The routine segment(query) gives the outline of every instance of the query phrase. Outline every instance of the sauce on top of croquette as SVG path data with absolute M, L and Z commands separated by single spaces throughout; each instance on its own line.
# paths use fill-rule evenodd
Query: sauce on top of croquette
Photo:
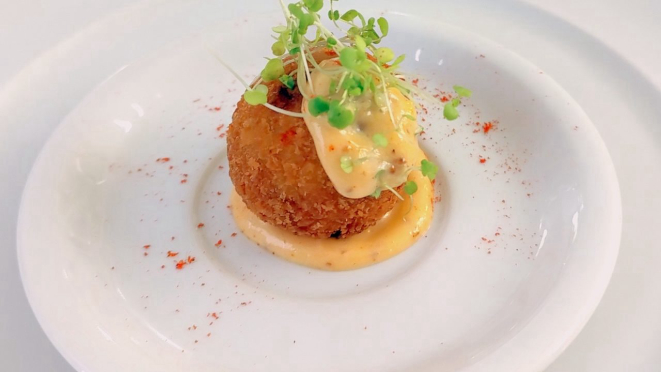
M 410 172 L 425 159 L 416 139 L 417 126 L 415 104 L 395 88 L 387 88 L 387 97 L 380 99 L 369 92 L 346 100 L 346 107 L 354 114 L 354 122 L 341 130 L 329 124 L 329 115 L 312 116 L 309 112 L 310 101 L 304 98 L 302 109 L 305 122 L 314 141 L 318 156 L 325 171 L 335 188 L 343 196 L 349 198 L 360 198 L 372 195 L 376 196 L 383 190 L 391 190 L 406 182 Z M 305 96 L 324 96 L 329 100 L 342 99 L 343 91 L 335 88 L 338 78 L 316 69 L 311 72 L 311 92 Z M 319 66 L 330 70 L 334 64 L 334 60 L 324 60 Z M 306 86 L 300 89 L 310 89 Z
M 421 236 L 425 234 L 430 224 L 432 213 L 433 188 L 430 180 L 422 176 L 420 172 L 414 172 L 409 176 L 420 186 L 413 198 L 408 198 L 398 204 L 382 219 L 373 226 L 360 233 L 344 239 L 321 239 L 296 235 L 280 227 L 265 222 L 248 209 L 238 194 L 233 192 L 231 198 L 231 209 L 238 227 L 247 237 L 276 256 L 301 265 L 322 270 L 339 271 L 355 269 L 371 265 L 388 259 L 407 249 Z

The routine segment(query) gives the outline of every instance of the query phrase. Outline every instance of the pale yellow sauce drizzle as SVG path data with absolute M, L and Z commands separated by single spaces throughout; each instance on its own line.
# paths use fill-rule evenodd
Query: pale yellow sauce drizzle
M 412 101 L 404 97 L 398 89 L 390 87 L 387 91 L 390 110 L 383 104 L 377 104 L 372 94 L 367 93 L 347 101 L 347 105 L 355 112 L 355 124 L 340 130 L 330 125 L 326 114 L 315 117 L 307 113 L 308 101 L 304 99 L 301 112 L 307 114 L 304 119 L 307 127 L 314 141 L 318 156 L 325 171 L 338 193 L 347 198 L 360 198 L 371 195 L 378 187 L 385 185 L 394 188 L 406 181 L 410 169 L 419 165 L 424 156 L 420 150 L 416 136 L 417 125 L 415 107 Z M 315 69 L 312 73 L 313 95 L 326 96 L 330 91 L 332 78 Z M 353 170 L 346 172 L 340 166 L 343 155 L 351 159 Z M 383 135 L 387 141 L 387 146 L 377 146 L 373 140 L 375 134 Z M 327 60 L 320 63 L 322 67 L 333 63 Z M 341 95 L 331 93 L 331 97 L 342 99 Z
M 231 207 L 235 221 L 242 232 L 250 239 L 276 256 L 301 265 L 322 270 L 337 271 L 356 269 L 374 264 L 390 258 L 407 249 L 421 236 L 425 234 L 430 224 L 432 213 L 433 186 L 427 178 L 416 171 L 411 173 L 410 179 L 417 182 L 419 188 L 413 198 L 407 197 L 374 226 L 356 235 L 343 239 L 326 238 L 322 239 L 295 235 L 288 231 L 263 221 L 248 209 L 239 195 L 233 192 L 231 198 Z

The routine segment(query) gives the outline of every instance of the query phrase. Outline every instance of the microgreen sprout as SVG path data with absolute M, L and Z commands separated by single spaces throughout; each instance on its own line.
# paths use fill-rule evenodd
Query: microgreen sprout
M 251 90 L 245 91 L 244 98 L 247 103 L 251 105 L 256 105 L 263 104 L 267 103 L 267 99 L 268 89 L 265 85 L 261 84 L 255 87 Z
M 293 90 L 296 85 L 295 81 L 292 76 L 288 75 L 283 75 L 281 76 L 280 76 L 279 80 L 282 84 L 288 88 L 288 89 Z
M 418 189 L 417 183 L 416 183 L 413 181 L 407 181 L 404 185 L 403 190 L 404 188 L 405 193 L 409 195 L 413 195 Z
M 342 12 L 335 7 L 337 0 L 329 0 L 330 10 L 322 12 L 325 0 L 301 0 L 288 4 L 280 0 L 284 18 L 283 24 L 272 28 L 274 41 L 270 48 L 272 54 L 256 81 L 249 85 L 232 69 L 219 59 L 245 87 L 244 100 L 251 105 L 262 105 L 281 114 L 302 118 L 323 116 L 329 125 L 339 130 L 355 125 L 357 131 L 362 130 L 356 120 L 360 103 L 369 100 L 383 112 L 387 111 L 395 131 L 402 133 L 404 118 L 415 123 L 417 117 L 407 114 L 396 119 L 390 97 L 395 90 L 406 98 L 415 102 L 415 98 L 434 99 L 417 85 L 417 81 L 400 72 L 400 67 L 406 59 L 406 55 L 396 55 L 392 49 L 381 44 L 390 32 L 389 22 L 383 17 L 368 17 L 354 9 Z M 268 87 L 264 84 L 276 81 L 291 90 L 297 89 L 307 103 L 307 113 L 288 111 L 268 103 Z M 457 96 L 443 106 L 443 117 L 448 120 L 456 120 L 459 116 L 458 107 L 462 99 L 471 97 L 472 91 L 456 84 L 454 90 Z M 433 181 L 439 168 L 427 160 L 422 160 L 420 166 L 410 166 L 406 171 L 418 170 L 427 178 Z M 313 71 L 330 77 L 328 92 L 314 91 L 312 80 Z M 340 158 L 339 167 L 348 174 L 365 159 L 361 158 L 352 159 L 348 154 Z M 389 190 L 403 200 L 402 196 L 389 185 L 381 180 L 382 170 L 377 173 L 378 185 L 372 196 L 378 198 L 383 190 Z M 388 133 L 376 133 L 370 137 L 375 147 L 388 147 Z M 412 196 L 419 188 L 414 181 L 404 183 L 404 192 Z M 338 31 L 337 35 L 322 23 L 320 14 L 326 14 Z M 324 63 L 315 59 L 320 50 L 331 63 Z
M 420 168 L 422 175 L 430 179 L 430 180 L 434 180 L 438 171 L 438 167 L 427 159 L 423 159 L 421 162 L 421 168 Z

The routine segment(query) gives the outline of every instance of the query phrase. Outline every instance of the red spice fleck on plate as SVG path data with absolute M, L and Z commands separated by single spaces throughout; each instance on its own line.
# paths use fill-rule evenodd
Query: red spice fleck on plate
M 480 157 L 479 162 L 483 164 L 484 163 L 486 162 L 486 158 L 481 158 Z
M 187 259 L 187 263 L 189 263 L 189 264 L 195 261 L 195 257 L 188 256 Z
M 446 96 L 442 96 L 440 100 L 442 101 L 440 102 L 444 102 L 444 103 L 449 101 L 450 99 L 450 98 Z
M 494 128 L 493 124 L 490 122 L 486 122 L 482 127 L 483 130 L 486 135 L 490 130 Z
M 233 233 L 232 232 L 231 237 L 233 237 L 237 236 L 237 233 Z
M 159 162 L 166 163 L 164 162 L 169 162 L 170 160 L 170 158 L 168 157 L 164 157 L 160 158 L 157 158 L 156 161 Z
M 163 265 L 162 264 L 161 269 L 164 269 L 165 267 L 165 265 Z
M 205 224 L 203 223 L 199 223 L 197 226 L 197 228 L 201 228 L 205 226 Z
M 176 252 L 168 251 L 167 253 L 167 257 L 174 257 L 178 255 L 180 253 Z
M 221 107 L 214 107 L 213 110 L 216 111 L 220 111 L 221 109 Z
M 218 317 L 217 313 L 213 312 L 212 314 L 211 312 L 211 316 L 216 319 L 219 319 L 219 315 Z
M 186 264 L 187 263 L 183 260 L 181 260 L 176 263 L 176 269 L 180 270 L 183 269 L 183 268 Z
M 414 86 L 418 86 L 419 80 L 417 77 L 415 80 L 414 78 L 411 82 Z
M 220 247 L 218 246 L 222 245 L 222 240 L 218 240 L 215 244 L 216 247 Z
M 144 254 L 144 256 L 148 256 L 148 252 L 144 252 L 143 256 Z
M 148 249 L 152 246 L 148 244 L 146 245 L 144 245 L 143 247 L 144 249 Z
M 179 182 L 182 184 L 183 184 L 187 183 L 187 179 L 183 179 Z

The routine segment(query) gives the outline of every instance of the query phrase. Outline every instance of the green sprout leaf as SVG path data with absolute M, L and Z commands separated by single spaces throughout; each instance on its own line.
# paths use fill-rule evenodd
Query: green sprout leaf
M 461 104 L 461 100 L 458 98 L 453 98 L 451 102 L 452 106 L 457 107 Z
M 305 5 L 309 10 L 313 12 L 317 12 L 323 8 L 323 0 L 303 0 L 303 1 Z
M 279 81 L 289 89 L 294 89 L 295 85 L 296 85 L 295 81 L 293 77 L 289 75 L 282 75 L 279 79 Z
M 354 48 L 347 48 L 341 49 L 339 58 L 341 65 L 349 69 L 355 68 L 359 62 L 358 59 L 358 51 Z
M 404 191 L 409 195 L 413 195 L 418 189 L 418 188 L 417 184 L 413 181 L 407 181 L 404 185 Z
M 389 28 L 389 26 L 388 22 L 385 18 L 381 17 L 377 20 L 377 22 L 383 38 L 384 37 L 387 36 Z
M 456 119 L 459 117 L 459 113 L 455 106 L 452 102 L 447 102 L 444 106 L 443 114 L 444 118 L 451 121 Z
M 308 110 L 311 115 L 315 117 L 321 114 L 329 111 L 330 107 L 329 101 L 319 95 L 308 102 Z
M 261 77 L 264 81 L 269 82 L 277 79 L 284 74 L 284 70 L 283 61 L 278 58 L 274 58 L 269 60 L 264 68 L 261 73 Z
M 394 51 L 390 48 L 385 47 L 381 47 L 376 50 L 376 56 L 379 62 L 382 64 L 386 63 L 393 60 L 394 56 Z
M 283 25 L 279 25 L 274 27 L 273 26 L 272 30 L 277 33 L 282 33 L 286 31 L 287 29 L 287 27 Z
M 340 18 L 339 11 L 336 10 L 334 11 L 329 10 L 328 13 L 328 17 L 331 21 L 335 21 L 339 19 Z
M 295 55 L 300 53 L 300 47 L 295 47 L 293 48 L 289 51 L 290 56 L 291 55 Z
M 465 98 L 471 97 L 472 93 L 472 91 L 464 87 L 458 85 L 454 85 L 456 86 L 453 86 L 454 91 L 460 96 L 458 97 L 467 97 Z
M 253 105 L 258 105 L 267 103 L 268 86 L 261 84 L 250 90 L 247 90 L 244 94 L 244 99 L 248 104 Z
M 307 33 L 308 27 L 314 23 L 314 18 L 311 14 L 307 13 L 305 13 L 300 17 L 298 33 L 301 35 L 305 35 Z
M 282 56 L 286 51 L 284 43 L 280 41 L 277 41 L 272 44 L 271 49 L 274 55 L 277 56 Z
M 330 102 L 328 114 L 328 120 L 331 125 L 332 126 L 338 129 L 344 129 L 352 123 L 354 119 L 354 113 L 350 110 L 340 105 L 340 103 L 337 99 Z
M 388 145 L 388 141 L 386 137 L 382 134 L 381 133 L 377 133 L 372 136 L 372 140 L 375 144 L 377 146 L 381 147 L 385 147 Z
M 337 44 L 337 40 L 331 37 L 327 39 L 327 43 L 329 46 L 333 46 Z
M 365 40 L 361 37 L 356 35 L 355 40 L 356 47 L 359 53 L 365 53 L 365 50 L 367 46 Z
M 305 14 L 298 5 L 294 4 L 289 4 L 288 7 L 288 9 L 292 15 L 299 19 Z
M 378 188 L 371 194 L 369 195 L 375 198 L 379 198 L 381 194 L 382 189 Z
M 394 66 L 396 66 L 398 65 L 405 60 L 405 55 L 403 54 L 399 56 L 398 56 L 396 60 L 393 63 Z
M 438 171 L 438 167 L 434 164 L 426 159 L 421 160 L 421 171 L 422 175 L 430 179 L 430 180 L 434 180 Z
M 346 173 L 351 173 L 353 170 L 353 162 L 350 156 L 346 155 L 343 155 L 340 159 L 340 166 L 342 170 Z
M 343 14 L 340 18 L 345 21 L 350 22 L 354 20 L 359 14 L 359 12 L 354 9 L 351 9 Z

